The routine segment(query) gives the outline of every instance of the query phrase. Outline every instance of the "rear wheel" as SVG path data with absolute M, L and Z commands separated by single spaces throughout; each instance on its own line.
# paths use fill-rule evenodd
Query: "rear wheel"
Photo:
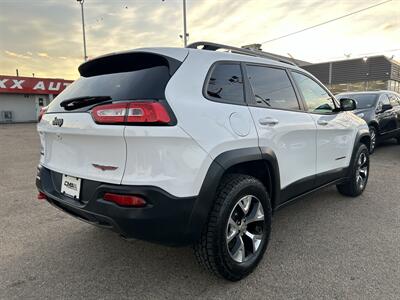
M 396 140 L 397 140 L 397 144 L 399 144 L 400 146 L 400 137 L 397 137 Z
M 338 191 L 342 194 L 347 196 L 354 197 L 361 195 L 366 187 L 368 181 L 369 173 L 369 151 L 366 145 L 360 144 L 357 150 L 355 158 L 350 167 L 351 168 L 350 173 L 350 179 L 346 182 L 337 186 Z
M 371 154 L 375 151 L 377 140 L 377 131 L 375 127 L 374 126 L 370 126 L 369 129 L 371 141 L 370 142 L 370 154 Z
M 218 190 L 216 199 L 205 228 L 199 241 L 195 244 L 194 249 L 197 260 L 204 267 L 213 273 L 226 279 L 232 281 L 240 280 L 250 274 L 256 267 L 262 258 L 268 243 L 271 226 L 271 208 L 268 194 L 263 184 L 255 178 L 247 175 L 232 174 L 225 177 L 222 181 Z

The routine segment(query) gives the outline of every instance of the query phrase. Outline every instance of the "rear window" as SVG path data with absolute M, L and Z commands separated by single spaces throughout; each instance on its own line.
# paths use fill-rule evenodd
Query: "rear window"
M 64 108 L 59 105 L 62 101 L 80 97 L 109 96 L 113 101 L 130 100 L 165 99 L 165 88 L 171 76 L 170 71 L 169 62 L 164 58 L 158 55 L 143 53 L 136 53 L 136 54 L 112 56 L 92 61 L 82 65 L 79 69 L 82 76 L 68 87 L 52 101 L 48 108 L 47 112 L 65 112 Z M 76 112 L 89 109 L 86 106 L 85 108 L 74 110 Z
M 375 107 L 377 102 L 378 94 L 343 94 L 337 96 L 338 99 L 345 98 L 349 98 L 355 100 L 357 104 L 357 109 L 365 109 Z

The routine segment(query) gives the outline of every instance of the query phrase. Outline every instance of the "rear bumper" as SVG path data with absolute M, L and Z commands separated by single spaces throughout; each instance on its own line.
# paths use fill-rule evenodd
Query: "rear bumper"
M 195 206 L 197 197 L 189 197 L 181 198 L 173 196 L 159 188 L 151 186 L 133 186 L 108 184 L 90 180 L 82 179 L 80 200 L 76 200 L 64 195 L 60 191 L 62 174 L 50 170 L 39 166 L 36 181 L 37 188 L 47 196 L 47 201 L 54 206 L 77 218 L 94 225 L 111 229 L 128 239 L 135 238 L 168 245 L 181 246 L 192 244 L 200 235 L 203 222 L 193 221 L 192 216 L 196 220 Z M 111 202 L 104 201 L 103 196 L 105 192 L 140 195 L 145 198 L 148 203 L 147 207 L 137 208 L 122 207 Z

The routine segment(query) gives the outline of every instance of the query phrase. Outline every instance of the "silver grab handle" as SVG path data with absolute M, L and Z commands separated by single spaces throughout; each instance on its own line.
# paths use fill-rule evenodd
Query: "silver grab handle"
M 279 122 L 278 120 L 273 118 L 267 117 L 259 119 L 259 123 L 262 125 L 268 125 L 273 126 L 278 124 Z
M 318 120 L 317 123 L 319 125 L 325 126 L 328 125 L 328 121 L 324 120 Z

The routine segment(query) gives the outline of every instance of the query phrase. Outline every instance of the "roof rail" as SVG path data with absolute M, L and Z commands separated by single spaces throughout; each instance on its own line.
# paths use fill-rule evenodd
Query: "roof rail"
M 187 46 L 187 48 L 206 50 L 215 51 L 222 49 L 228 50 L 232 53 L 241 54 L 258 57 L 266 58 L 270 59 L 284 63 L 297 66 L 295 63 L 288 60 L 277 55 L 270 53 L 262 51 L 253 50 L 235 47 L 227 45 L 210 42 L 202 41 L 198 42 L 192 43 Z

